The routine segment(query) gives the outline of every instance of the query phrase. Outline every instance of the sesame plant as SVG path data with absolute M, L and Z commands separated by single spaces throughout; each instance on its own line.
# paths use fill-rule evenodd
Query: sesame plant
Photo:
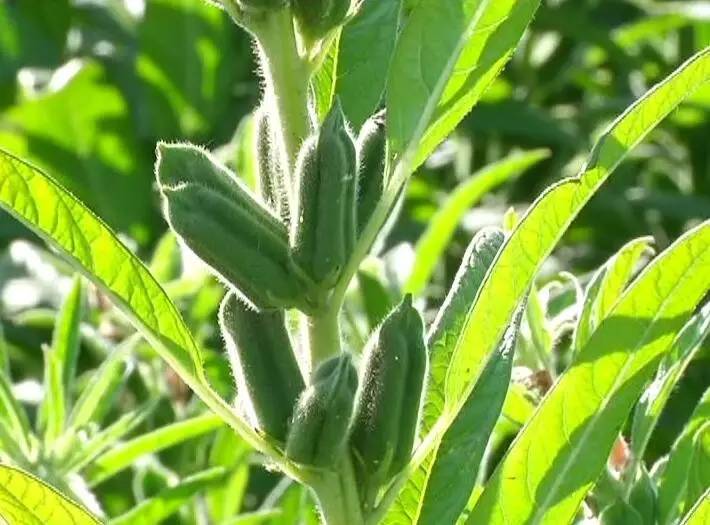
M 707 472 L 698 472 L 692 484 L 679 481 L 692 465 L 688 450 L 707 460 L 707 415 L 701 408 L 672 471 L 673 455 L 655 481 L 640 458 L 672 386 L 708 331 L 708 307 L 698 309 L 710 288 L 710 221 L 695 225 L 630 279 L 648 240 L 633 241 L 597 272 L 581 298 L 567 367 L 555 362 L 545 308 L 534 278 L 570 224 L 629 152 L 668 115 L 710 79 L 710 48 L 697 53 L 628 108 L 601 134 L 578 176 L 551 185 L 508 229 L 483 229 L 471 242 L 449 293 L 431 325 L 426 327 L 412 294 L 406 293 L 370 335 L 362 352 L 343 333 L 341 314 L 348 290 L 357 285 L 357 270 L 396 217 L 399 201 L 410 176 L 469 112 L 509 59 L 539 5 L 537 0 L 472 1 L 224 0 L 215 3 L 253 37 L 263 76 L 263 98 L 255 113 L 254 155 L 260 184 L 253 191 L 203 147 L 182 143 L 158 143 L 155 177 L 169 227 L 225 285 L 219 321 L 236 388 L 234 398 L 222 398 L 207 378 L 202 351 L 159 281 L 98 217 L 48 175 L 10 153 L 0 153 L 0 205 L 39 234 L 108 295 L 195 394 L 277 470 L 312 491 L 323 522 L 330 525 L 390 523 L 565 524 L 591 513 L 610 523 L 671 523 L 681 517 L 687 523 L 702 523 L 708 513 Z M 515 353 L 529 343 L 552 382 L 493 472 L 483 472 L 487 447 L 507 400 Z M 76 515 L 75 523 L 95 519 L 28 474 L 2 467 L 0 515 L 19 522 L 25 514 L 39 516 L 32 490 L 48 505 Z M 629 416 L 632 420 L 631 465 L 615 478 L 606 463 Z M 657 490 L 667 498 L 665 507 L 638 496 Z

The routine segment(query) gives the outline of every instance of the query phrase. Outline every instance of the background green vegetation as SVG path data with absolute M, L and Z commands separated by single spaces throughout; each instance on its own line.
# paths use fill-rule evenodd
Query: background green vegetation
M 147 0 L 146 4 L 116 0 L 0 0 L 0 146 L 46 169 L 120 233 L 163 281 L 207 353 L 210 377 L 227 394 L 231 386 L 215 319 L 223 288 L 181 258 L 162 218 L 153 173 L 157 140 L 185 140 L 204 145 L 238 170 L 248 160 L 239 149 L 260 91 L 250 40 L 220 10 L 196 0 Z M 469 176 L 521 150 L 538 150 L 535 159 L 490 184 L 474 208 L 466 197 L 460 211 L 442 219 L 454 236 L 443 254 L 428 261 L 434 275 L 422 283 L 430 317 L 437 309 L 473 234 L 485 225 L 500 225 L 510 207 L 521 212 L 548 184 L 577 171 L 599 132 L 629 104 L 689 56 L 710 44 L 710 3 L 702 1 L 552 0 L 544 2 L 512 61 L 481 102 L 411 180 L 399 219 L 386 241 L 377 271 L 385 287 L 373 279 L 371 296 L 380 298 L 353 310 L 352 339 L 357 337 L 357 326 L 377 323 L 407 280 L 414 247 L 435 215 Z M 556 278 L 561 269 L 573 272 L 585 285 L 592 271 L 631 238 L 653 234 L 658 251 L 710 213 L 710 86 L 704 87 L 677 111 L 619 168 L 619 172 L 586 207 L 542 272 L 540 286 Z M 238 512 L 264 512 L 253 520 L 297 524 L 313 511 L 305 491 L 267 472 L 242 441 L 213 421 L 199 421 L 202 432 L 180 430 L 181 439 L 199 437 L 131 463 L 105 479 L 94 468 L 77 465 L 74 472 L 89 485 L 67 486 L 67 491 L 90 506 L 89 488 L 106 514 L 115 517 L 159 494 L 163 516 L 180 507 L 169 523 L 200 523 L 204 516 L 226 519 Z M 51 352 L 39 350 L 51 342 L 58 308 L 72 288 L 70 269 L 42 247 L 29 232 L 0 211 L 0 355 L 7 355 L 15 392 L 33 420 L 41 407 L 42 380 Z M 121 378 L 109 403 L 93 418 L 95 433 L 134 409 L 141 415 L 114 436 L 116 441 L 153 432 L 173 423 L 204 414 L 204 408 L 145 344 L 139 343 L 128 357 L 121 355 Z M 74 389 L 77 399 L 108 355 L 132 343 L 133 330 L 93 288 L 86 288 L 83 308 L 75 321 L 79 351 Z M 707 342 L 674 390 L 646 452 L 649 464 L 667 452 L 710 382 L 710 352 Z M 534 398 L 543 388 L 527 375 L 517 384 Z M 94 462 L 107 451 L 106 446 L 85 456 Z M 179 479 L 187 489 L 165 493 Z M 516 427 L 499 438 L 506 444 Z M 47 471 L 35 473 L 56 484 Z M 197 491 L 207 496 L 195 503 Z

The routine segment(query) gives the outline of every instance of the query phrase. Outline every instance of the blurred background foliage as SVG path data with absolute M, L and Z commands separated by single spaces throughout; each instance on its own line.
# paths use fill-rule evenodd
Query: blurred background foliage
M 222 288 L 183 258 L 173 237 L 166 236 L 153 179 L 154 148 L 157 140 L 190 141 L 210 148 L 238 171 L 248 160 L 240 148 L 260 92 L 251 40 L 217 8 L 197 0 L 0 0 L 0 146 L 46 169 L 101 216 L 146 260 L 177 302 L 206 352 L 210 375 L 226 396 L 232 387 L 215 321 Z M 552 182 L 575 174 L 601 130 L 636 98 L 698 50 L 710 44 L 710 1 L 546 0 L 507 69 L 475 109 L 411 179 L 398 221 L 380 248 L 381 259 L 368 261 L 358 278 L 364 301 L 351 309 L 350 338 L 356 342 L 383 317 L 410 275 L 417 243 L 436 214 L 458 194 L 459 210 L 447 218 L 452 237 L 443 254 L 429 261 L 433 273 L 421 289 L 430 313 L 443 298 L 471 236 L 483 226 L 511 222 Z M 710 86 L 706 86 L 659 128 L 626 162 L 575 222 L 541 276 L 541 284 L 558 278 L 563 269 L 578 275 L 583 286 L 592 271 L 631 238 L 653 234 L 659 250 L 710 212 Z M 53 316 L 71 285 L 70 271 L 18 224 L 0 211 L 0 324 L 16 381 L 23 386 L 22 403 L 36 404 L 43 364 L 40 347 L 52 338 Z M 267 509 L 277 499 L 296 516 L 311 505 L 304 492 L 260 468 L 229 432 L 214 444 L 213 436 L 160 453 L 159 463 L 146 463 L 99 486 L 97 494 L 110 515 L 116 515 L 164 488 L 175 473 L 179 478 L 194 471 L 196 463 L 230 467 L 233 497 L 230 509 L 219 508 L 217 488 L 210 493 L 219 515 Z M 168 409 L 157 411 L 142 424 L 146 432 L 202 410 L 186 390 L 146 347 L 136 354 L 135 372 L 126 379 L 127 388 L 115 407 L 115 415 L 159 393 Z M 93 370 L 133 330 L 92 290 L 85 315 L 79 373 Z M 665 453 L 700 395 L 710 384 L 710 353 L 706 345 L 671 399 L 648 452 L 653 458 Z M 485 168 L 530 150 L 535 158 L 465 194 L 462 184 L 486 174 Z M 187 524 L 199 512 L 192 508 L 174 522 Z

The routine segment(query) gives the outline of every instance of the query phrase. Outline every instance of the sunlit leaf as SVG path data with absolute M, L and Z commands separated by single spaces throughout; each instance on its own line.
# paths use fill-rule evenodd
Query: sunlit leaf
M 86 510 L 61 494 L 55 489 L 31 475 L 16 468 L 5 465 L 0 465 L 0 519 L 4 519 L 8 525 L 100 525 L 98 521 Z
M 468 522 L 494 524 L 535 523 L 565 523 L 572 519 L 582 499 L 595 482 L 604 466 L 622 424 L 662 356 L 670 350 L 673 339 L 710 287 L 710 274 L 706 270 L 710 260 L 710 222 L 706 222 L 682 237 L 648 266 L 617 303 L 610 314 L 601 324 L 572 365 L 547 395 L 534 415 L 515 440 L 504 460 L 490 479 Z

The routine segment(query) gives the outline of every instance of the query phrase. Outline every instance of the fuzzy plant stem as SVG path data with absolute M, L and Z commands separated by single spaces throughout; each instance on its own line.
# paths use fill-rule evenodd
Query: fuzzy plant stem
M 311 372 L 316 368 L 318 364 L 340 353 L 341 347 L 339 316 L 339 308 L 328 307 L 321 313 L 307 317 L 309 346 L 310 350 L 310 370 Z
M 265 83 L 265 104 L 273 120 L 274 129 L 277 130 L 277 145 L 281 154 L 282 165 L 287 167 L 289 187 L 289 202 L 293 205 L 296 191 L 293 173 L 300 146 L 311 132 L 313 125 L 308 100 L 311 65 L 299 52 L 298 45 L 290 9 L 283 9 L 268 14 L 252 28 L 257 38 L 258 47 Z
M 324 525 L 363 525 L 365 521 L 359 501 L 357 488 L 350 459 L 346 457 L 343 461 L 339 472 L 324 474 L 319 481 L 313 487 L 321 512 Z

